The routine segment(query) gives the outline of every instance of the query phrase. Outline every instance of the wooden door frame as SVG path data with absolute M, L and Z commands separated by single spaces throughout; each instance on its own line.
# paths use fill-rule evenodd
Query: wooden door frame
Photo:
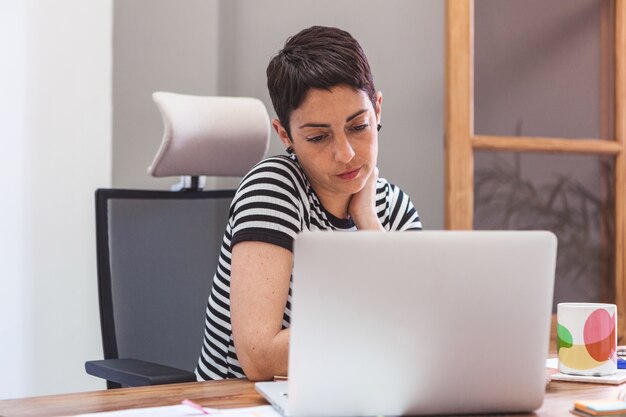
M 615 0 L 614 25 L 615 30 L 614 55 L 615 72 L 614 77 L 614 107 L 614 140 L 549 138 L 474 135 L 473 76 L 474 25 L 473 12 L 473 0 L 446 0 L 446 30 L 445 53 L 446 64 L 445 121 L 445 228 L 455 230 L 471 230 L 473 226 L 474 149 L 527 152 L 611 155 L 615 157 L 615 266 L 615 302 L 618 308 L 618 333 L 621 337 L 626 336 L 626 293 L 626 274 L 624 268 L 625 249 L 624 245 L 626 206 L 626 16 L 626 0 Z

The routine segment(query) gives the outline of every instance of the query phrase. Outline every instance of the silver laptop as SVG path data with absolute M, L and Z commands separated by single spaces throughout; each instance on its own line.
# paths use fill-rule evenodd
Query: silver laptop
M 553 233 L 540 231 L 462 232 L 439 231 L 394 233 L 364 232 L 344 233 L 304 232 L 295 241 L 288 382 L 257 382 L 256 389 L 284 415 L 292 417 L 325 416 L 358 416 L 522 412 L 535 410 L 542 405 L 545 387 L 545 362 L 548 351 L 557 243 Z

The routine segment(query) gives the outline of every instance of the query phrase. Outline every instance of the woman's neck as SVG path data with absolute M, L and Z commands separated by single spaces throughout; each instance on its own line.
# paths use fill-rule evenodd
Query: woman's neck
M 331 194 L 323 192 L 323 190 L 318 190 L 313 187 L 314 190 L 324 209 L 331 214 L 336 217 L 340 219 L 345 219 L 349 218 L 349 214 L 348 209 L 351 195 L 343 195 Z

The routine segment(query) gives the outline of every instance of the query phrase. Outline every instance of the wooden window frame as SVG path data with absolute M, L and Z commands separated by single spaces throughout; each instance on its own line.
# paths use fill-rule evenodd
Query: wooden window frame
M 455 230 L 471 230 L 473 226 L 474 149 L 487 150 L 529 152 L 609 155 L 615 157 L 614 180 L 615 192 L 615 300 L 618 310 L 618 335 L 626 337 L 626 293 L 626 272 L 624 268 L 625 249 L 624 245 L 626 204 L 626 0 L 616 0 L 612 20 L 615 35 L 612 47 L 614 55 L 614 117 L 602 121 L 606 128 L 607 123 L 613 124 L 613 140 L 593 139 L 575 139 L 474 135 L 473 80 L 473 52 L 474 48 L 473 11 L 474 0 L 446 0 L 446 31 L 445 56 L 446 61 L 445 122 L 445 228 Z M 605 32 L 600 36 L 610 36 Z

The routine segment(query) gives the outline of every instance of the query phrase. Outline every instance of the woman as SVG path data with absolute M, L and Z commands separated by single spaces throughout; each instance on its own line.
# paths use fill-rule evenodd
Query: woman
M 381 112 L 382 94 L 375 89 L 368 61 L 358 42 L 348 33 L 336 28 L 314 26 L 288 39 L 284 47 L 271 61 L 267 69 L 268 87 L 277 118 L 272 123 L 288 154 L 268 158 L 258 164 L 243 178 L 232 204 L 219 261 L 208 303 L 203 349 L 196 370 L 199 380 L 244 377 L 254 380 L 265 380 L 277 375 L 287 375 L 293 239 L 302 230 L 371 230 L 388 231 L 421 229 L 419 217 L 409 198 L 397 187 L 378 177 L 376 165 Z

